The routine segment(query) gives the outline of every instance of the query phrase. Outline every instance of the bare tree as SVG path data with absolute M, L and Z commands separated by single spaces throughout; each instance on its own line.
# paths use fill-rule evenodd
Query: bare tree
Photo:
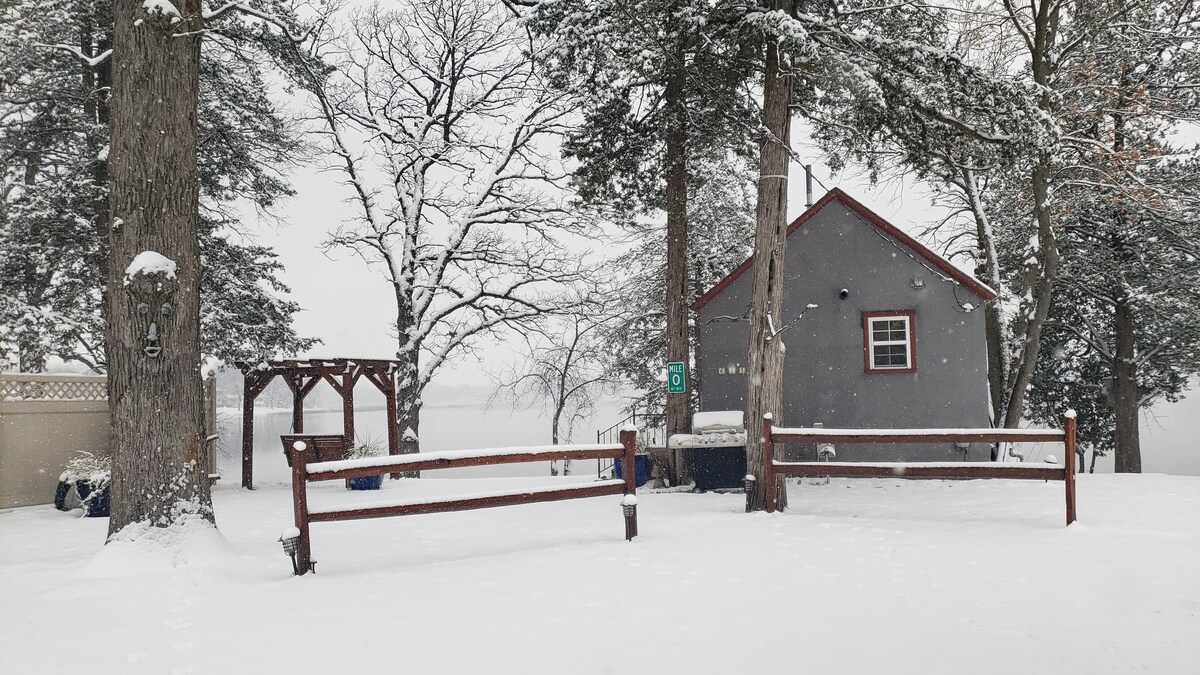
M 596 339 L 604 324 L 593 315 L 577 313 L 558 321 L 549 321 L 546 325 L 529 327 L 525 333 L 530 359 L 500 376 L 493 400 L 500 398 L 510 401 L 515 408 L 526 410 L 536 405 L 550 418 L 551 443 L 557 445 L 565 438 L 569 443 L 576 422 L 592 417 L 598 397 L 613 388 L 615 381 L 604 366 L 607 352 Z M 570 459 L 563 461 L 562 475 L 571 475 Z M 558 475 L 557 462 L 551 462 L 551 475 Z
M 354 217 L 327 240 L 329 248 L 346 247 L 380 269 L 394 290 L 397 338 L 399 418 L 406 452 L 416 452 L 421 392 L 441 365 L 483 336 L 579 305 L 578 296 L 565 290 L 588 276 L 561 237 L 577 224 L 563 204 L 561 184 L 565 178 L 553 140 L 563 129 L 567 102 L 540 79 L 531 60 L 528 36 L 497 7 L 478 1 L 435 0 L 392 11 L 373 7 L 352 17 L 346 38 L 324 42 L 317 54 L 334 63 L 330 69 L 306 72 L 301 84 L 314 96 L 337 166 L 353 193 Z

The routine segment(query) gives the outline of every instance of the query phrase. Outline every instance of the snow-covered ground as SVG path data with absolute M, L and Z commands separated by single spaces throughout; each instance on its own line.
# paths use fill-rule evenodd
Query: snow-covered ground
M 1079 478 L 1079 523 L 1063 528 L 1062 484 L 1008 481 L 835 480 L 828 485 L 791 487 L 791 509 L 781 514 L 744 514 L 741 494 L 642 493 L 638 539 L 625 542 L 617 497 L 413 517 L 313 525 L 317 574 L 295 579 L 276 539 L 291 522 L 289 491 L 277 485 L 247 492 L 225 483 L 214 494 L 223 538 L 201 528 L 178 533 L 165 548 L 138 541 L 101 547 L 107 522 L 39 507 L 0 511 L 0 672 L 7 673 L 616 673 L 1195 673 L 1200 663 L 1200 477 L 1094 475 Z M 384 493 L 346 493 L 337 482 L 313 486 L 313 504 L 466 492 L 571 479 L 424 479 L 385 482 Z

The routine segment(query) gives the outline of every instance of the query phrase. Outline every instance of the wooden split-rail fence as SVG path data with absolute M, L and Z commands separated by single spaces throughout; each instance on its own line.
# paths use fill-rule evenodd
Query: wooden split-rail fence
M 787 428 L 774 426 L 772 417 L 768 414 L 762 420 L 764 446 L 763 485 L 767 486 L 766 493 L 766 511 L 776 511 L 776 496 L 773 487 L 775 476 L 810 477 L 859 477 L 925 479 L 986 479 L 1061 480 L 1065 486 L 1066 523 L 1069 527 L 1076 519 L 1075 476 L 1075 449 L 1076 419 L 1072 412 L 1064 417 L 1063 429 L 1002 429 L 886 430 Z M 774 460 L 774 446 L 779 443 L 825 443 L 989 443 L 1044 442 L 1063 443 L 1065 464 L 1039 465 L 1020 463 L 980 463 L 952 462 L 936 463 L 791 462 Z
M 343 436 L 289 435 L 281 436 L 291 469 L 295 527 L 300 531 L 295 556 L 297 575 L 315 570 L 311 552 L 310 523 L 435 513 L 623 494 L 622 508 L 625 520 L 627 541 L 637 536 L 636 493 L 634 462 L 636 430 L 621 430 L 620 443 L 574 446 L 551 446 L 436 452 L 351 460 L 344 459 L 345 445 Z M 350 505 L 309 509 L 307 487 L 310 482 L 348 479 L 393 473 L 560 460 L 616 459 L 621 458 L 625 469 L 623 478 L 562 487 L 543 487 L 443 499 L 398 500 L 393 503 L 358 506 Z

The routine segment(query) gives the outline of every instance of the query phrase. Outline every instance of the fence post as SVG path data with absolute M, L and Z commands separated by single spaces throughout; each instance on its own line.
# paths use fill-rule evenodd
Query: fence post
M 300 531 L 300 538 L 297 548 L 297 554 L 298 574 L 302 575 L 312 570 L 311 549 L 309 531 L 309 521 L 306 492 L 308 451 L 307 444 L 302 441 L 297 441 L 293 444 L 292 461 L 292 484 L 295 527 Z
M 772 436 L 773 417 L 772 413 L 768 412 L 763 415 L 762 424 L 762 439 L 761 444 L 763 456 L 763 474 L 761 486 L 764 490 L 765 508 L 768 513 L 773 513 L 776 509 L 776 501 L 773 463 L 774 457 L 774 452 Z
M 1066 523 L 1069 527 L 1076 519 L 1075 470 L 1076 446 L 1076 414 L 1074 410 L 1068 410 L 1064 415 L 1064 428 L 1065 474 L 1064 478 L 1066 507 Z
M 216 445 L 218 429 L 216 416 L 217 404 L 216 398 L 217 394 L 217 385 L 215 373 L 210 371 L 204 379 L 205 427 L 206 438 L 203 447 L 205 452 L 207 479 L 211 482 L 217 475 L 217 449 Z
M 624 450 L 622 459 L 626 498 L 622 500 L 622 506 L 626 527 L 626 539 L 630 540 L 637 535 L 636 472 L 635 456 L 637 428 L 633 429 L 621 429 L 619 433 L 620 440 Z

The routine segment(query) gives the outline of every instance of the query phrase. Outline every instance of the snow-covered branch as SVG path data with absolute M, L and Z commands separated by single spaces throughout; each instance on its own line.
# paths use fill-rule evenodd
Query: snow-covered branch
M 281 30 L 286 37 L 294 43 L 304 43 L 312 36 L 314 28 L 310 28 L 299 34 L 293 32 L 294 26 L 283 18 L 256 8 L 245 2 L 228 2 L 214 9 L 207 9 L 202 11 L 202 18 L 206 21 L 214 20 L 231 12 L 235 12 L 256 18 Z
M 38 43 L 34 46 L 45 48 L 54 49 L 68 53 L 76 57 L 82 63 L 90 68 L 94 68 L 100 65 L 110 57 L 112 53 L 112 49 L 108 49 L 93 57 L 87 56 L 79 47 L 63 44 L 46 44 Z

